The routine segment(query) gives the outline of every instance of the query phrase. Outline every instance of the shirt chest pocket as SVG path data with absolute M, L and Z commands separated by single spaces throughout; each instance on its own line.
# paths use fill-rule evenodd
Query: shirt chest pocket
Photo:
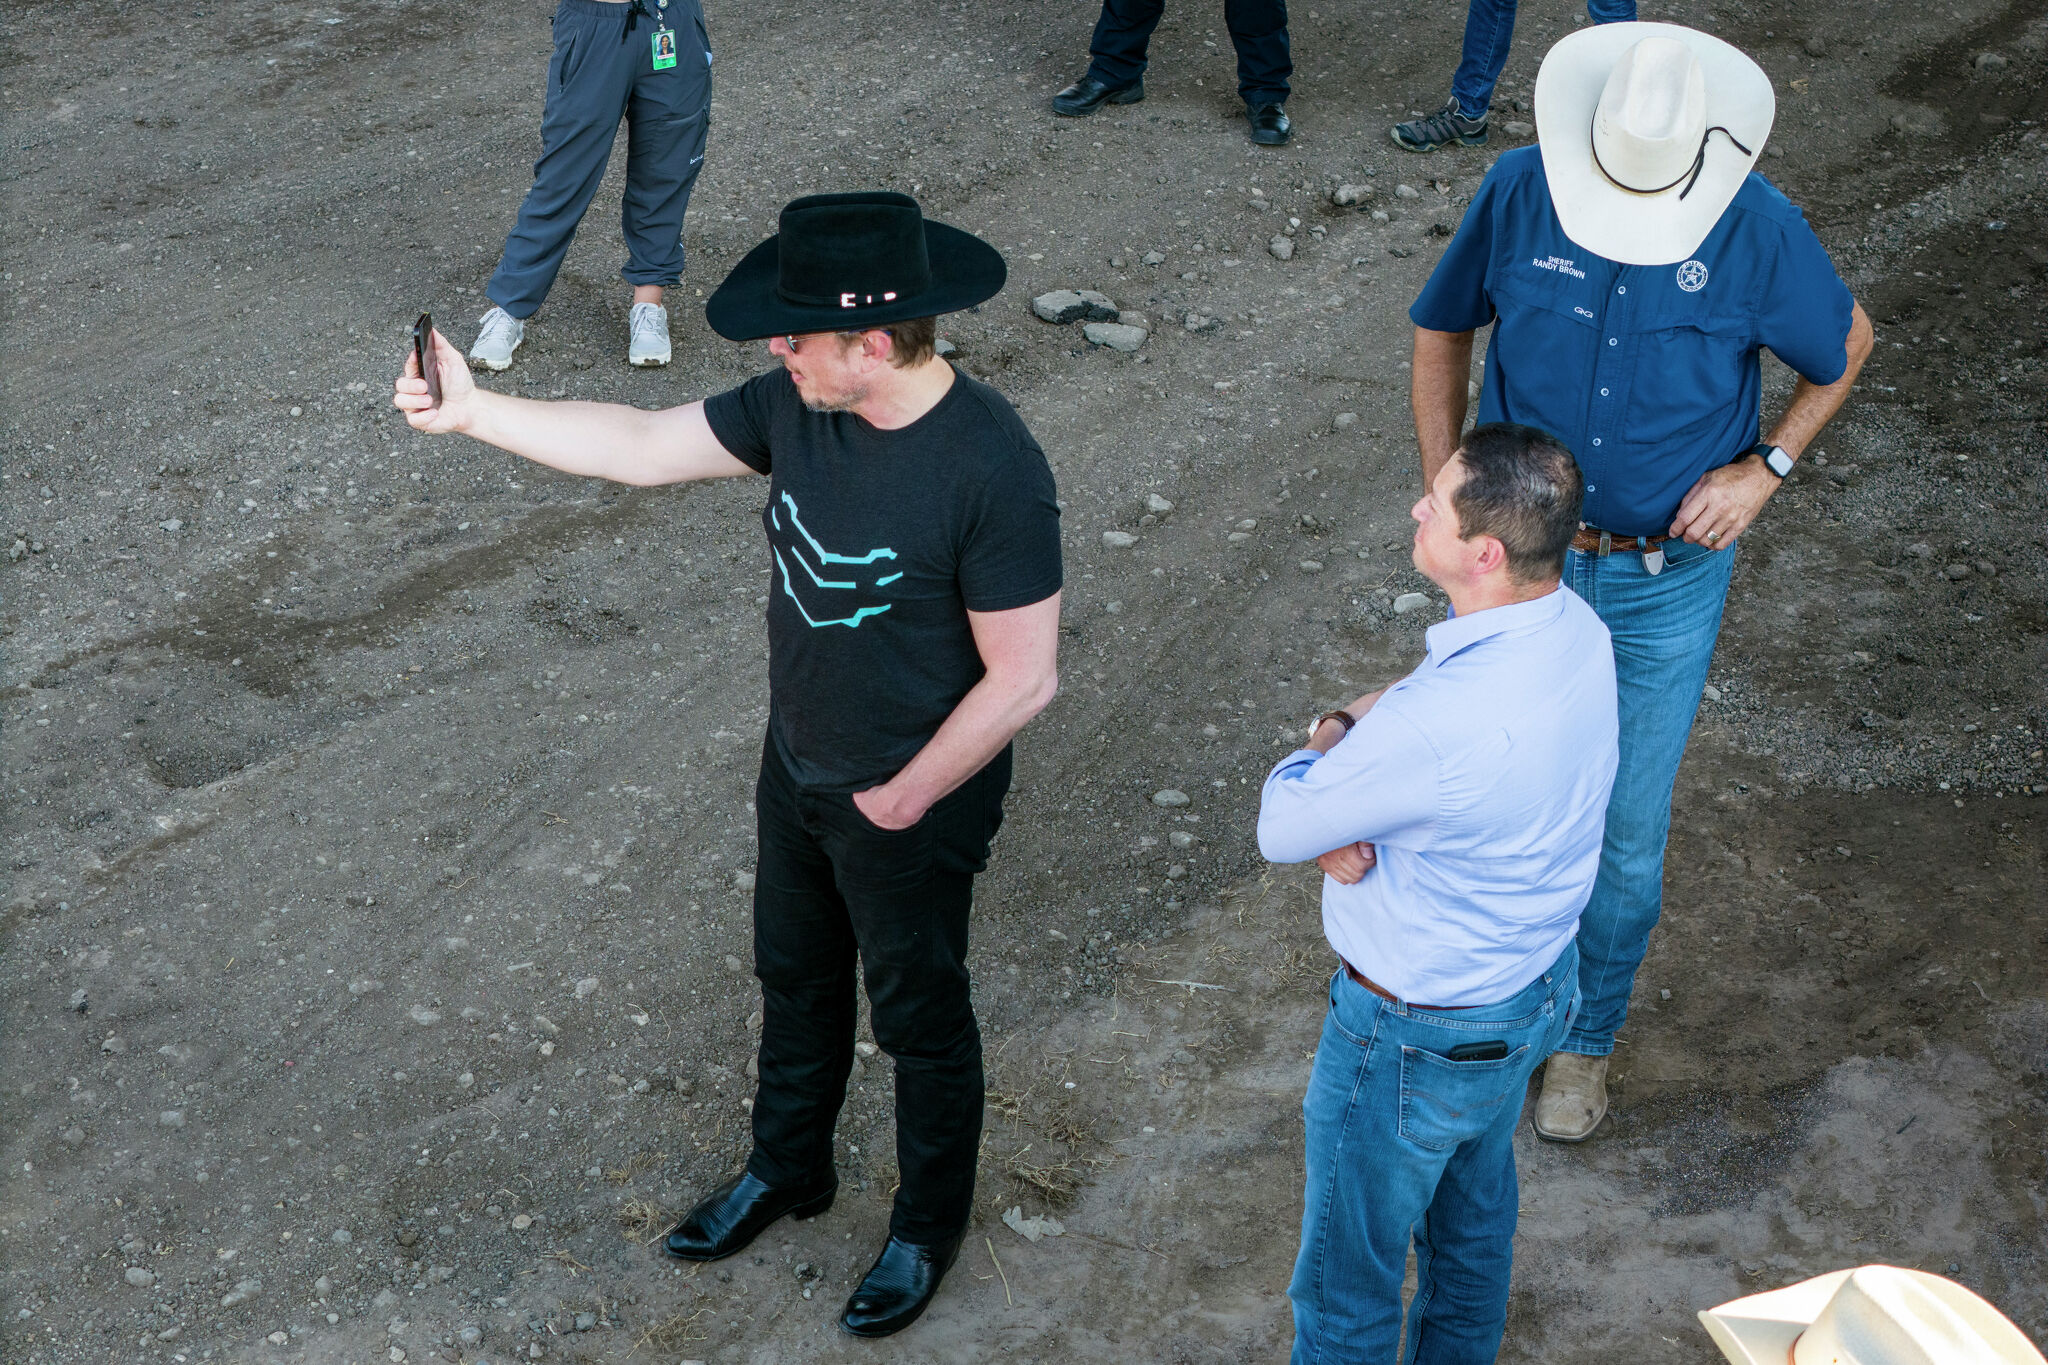
M 1654 445 L 1681 440 L 1696 427 L 1726 419 L 1729 406 L 1739 398 L 1755 344 L 1754 328 L 1748 319 L 1670 310 L 1637 317 L 1628 340 L 1635 354 L 1629 384 L 1626 415 L 1627 438 L 1638 445 Z
M 1598 353 L 1599 331 L 1588 285 L 1572 278 L 1547 276 L 1539 279 L 1503 279 L 1494 284 L 1499 322 L 1488 350 L 1487 383 L 1503 383 L 1502 410 L 1505 418 L 1566 435 L 1582 428 Z

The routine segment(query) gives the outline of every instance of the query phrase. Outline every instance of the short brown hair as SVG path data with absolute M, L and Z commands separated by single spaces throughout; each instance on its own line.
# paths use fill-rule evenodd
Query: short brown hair
M 891 363 L 897 367 L 909 368 L 923 363 L 934 356 L 937 337 L 937 321 L 933 316 L 896 322 L 883 327 L 839 332 L 841 338 L 850 340 L 864 335 L 866 331 L 879 330 L 888 332 L 892 338 Z
M 1561 575 L 1565 553 L 1577 527 L 1583 496 L 1582 475 L 1572 455 L 1554 436 L 1537 428 L 1511 423 L 1493 423 L 1474 428 L 1456 455 L 1467 470 L 1452 499 L 1462 540 L 1484 534 L 1498 539 L 1504 548 L 1509 574 L 1521 583 L 1539 582 Z

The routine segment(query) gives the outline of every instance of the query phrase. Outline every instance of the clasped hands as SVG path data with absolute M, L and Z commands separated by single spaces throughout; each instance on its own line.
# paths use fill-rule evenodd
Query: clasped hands
M 1372 843 L 1361 841 L 1346 845 L 1321 855 L 1316 860 L 1317 865 L 1328 876 L 1343 885 L 1357 884 L 1376 864 L 1376 849 Z

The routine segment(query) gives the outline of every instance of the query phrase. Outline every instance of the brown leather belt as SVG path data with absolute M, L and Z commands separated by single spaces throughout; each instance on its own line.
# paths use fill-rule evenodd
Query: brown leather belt
M 1340 958 L 1347 976 L 1354 982 L 1371 993 L 1391 1003 L 1400 1004 L 1407 1004 L 1411 1007 L 1435 1010 L 1459 1010 L 1473 1008 L 1473 1006 L 1440 1006 L 1418 1005 L 1411 1002 L 1404 1002 L 1362 974 L 1346 960 Z
M 1581 553 L 1603 556 L 1615 550 L 1639 553 L 1651 551 L 1662 545 L 1670 537 L 1662 535 L 1640 536 L 1628 536 L 1612 533 L 1593 527 L 1581 525 L 1571 540 L 1571 549 Z

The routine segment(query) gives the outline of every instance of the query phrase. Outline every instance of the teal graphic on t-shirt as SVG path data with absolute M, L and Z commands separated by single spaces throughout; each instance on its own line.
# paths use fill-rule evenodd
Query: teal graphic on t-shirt
M 884 546 L 853 557 L 826 550 L 802 524 L 796 500 L 786 490 L 780 494 L 781 507 L 770 506 L 770 522 L 775 531 L 794 531 L 796 538 L 771 544 L 783 590 L 812 628 L 831 626 L 858 627 L 864 619 L 888 611 L 892 604 L 856 605 L 857 598 L 835 598 L 830 594 L 872 592 L 902 578 L 901 569 L 863 583 L 864 573 L 848 578 L 839 577 L 849 569 L 872 570 L 884 561 L 895 561 L 897 552 Z M 790 572 L 792 559 L 803 573 L 801 579 Z M 812 598 L 812 605 L 806 605 L 806 594 Z

